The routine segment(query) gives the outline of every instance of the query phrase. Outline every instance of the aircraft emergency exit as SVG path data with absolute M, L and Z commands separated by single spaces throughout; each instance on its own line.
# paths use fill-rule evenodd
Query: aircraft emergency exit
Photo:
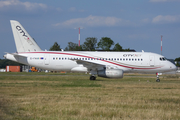
M 59 71 L 82 72 L 89 72 L 91 75 L 89 80 L 95 80 L 96 76 L 108 78 L 123 78 L 123 73 L 135 72 L 136 73 L 160 73 L 174 71 L 177 69 L 175 65 L 169 61 L 165 59 L 165 57 L 161 55 L 153 53 L 147 52 L 100 52 L 94 51 L 96 52 L 78 51 L 43 51 L 32 38 L 18 21 L 10 20 L 16 46 L 17 52 L 15 53 L 7 53 L 4 58 L 24 64 L 51 71 Z M 161 82 L 157 75 L 157 82 Z

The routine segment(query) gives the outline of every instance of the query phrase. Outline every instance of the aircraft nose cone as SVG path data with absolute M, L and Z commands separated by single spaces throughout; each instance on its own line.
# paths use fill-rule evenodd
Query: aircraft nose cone
M 169 67 L 171 68 L 171 69 L 175 71 L 178 69 L 175 65 Z

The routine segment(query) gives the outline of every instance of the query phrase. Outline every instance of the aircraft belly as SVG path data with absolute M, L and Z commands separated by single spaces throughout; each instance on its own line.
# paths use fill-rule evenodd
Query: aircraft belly
M 71 61 L 66 62 L 68 61 L 63 61 L 56 63 L 52 63 L 54 67 L 54 70 L 61 71 L 71 71 L 71 69 L 78 66 L 75 62 Z

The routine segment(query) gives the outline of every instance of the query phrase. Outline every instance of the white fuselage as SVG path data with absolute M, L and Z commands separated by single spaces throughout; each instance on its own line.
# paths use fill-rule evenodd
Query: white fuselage
M 139 72 L 150 73 L 167 72 L 176 70 L 176 66 L 174 64 L 167 60 L 162 56 L 154 53 L 142 52 L 98 52 L 76 51 L 44 51 L 40 49 L 40 48 L 33 39 L 19 22 L 15 20 L 10 20 L 11 25 L 17 51 L 17 53 L 8 53 L 3 56 L 7 59 L 15 61 L 24 64 L 43 69 L 53 71 L 62 71 L 83 72 L 87 72 L 91 73 L 90 80 L 95 80 L 97 75 L 101 77 L 110 78 L 123 78 L 123 72 Z M 157 79 L 158 83 L 161 80 Z
M 92 70 L 96 71 L 99 70 L 103 69 L 105 67 L 111 69 L 120 69 L 124 71 L 122 72 L 139 72 L 148 73 L 167 72 L 175 70 L 176 70 L 176 66 L 169 61 L 164 59 L 164 57 L 160 55 L 154 53 L 144 52 L 92 52 L 82 51 L 84 52 L 78 51 L 69 52 L 63 51 L 42 51 L 38 52 L 26 52 L 18 53 L 18 56 L 16 56 L 9 54 L 6 55 L 6 58 L 15 61 L 32 66 L 47 70 L 56 71 L 63 71 L 84 72 L 88 72 Z M 100 65 L 99 67 L 97 66 Z

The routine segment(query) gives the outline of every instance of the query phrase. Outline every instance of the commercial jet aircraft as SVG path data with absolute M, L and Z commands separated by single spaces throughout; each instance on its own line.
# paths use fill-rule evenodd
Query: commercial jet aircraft
M 147 52 L 100 52 L 94 51 L 96 52 L 78 51 L 44 51 L 40 49 L 40 48 L 19 22 L 14 20 L 10 20 L 16 46 L 17 52 L 15 53 L 7 53 L 4 58 L 24 64 L 51 71 L 60 71 L 83 72 L 89 72 L 91 75 L 89 80 L 95 80 L 96 76 L 108 78 L 123 78 L 123 73 L 135 72 L 136 73 L 160 73 L 174 71 L 176 70 L 176 66 L 172 63 L 170 61 L 166 60 L 164 56 L 158 54 Z M 157 74 L 157 76 L 157 82 L 161 82 Z

